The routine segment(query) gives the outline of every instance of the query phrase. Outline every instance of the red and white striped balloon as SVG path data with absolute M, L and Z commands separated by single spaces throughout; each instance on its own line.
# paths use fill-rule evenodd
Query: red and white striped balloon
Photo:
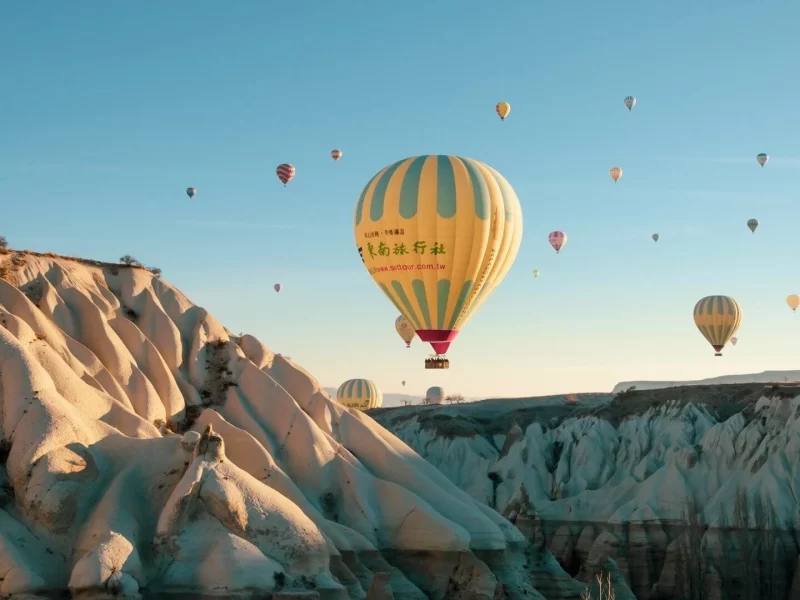
M 296 171 L 295 167 L 290 164 L 280 164 L 276 170 L 277 175 L 280 181 L 285 185 L 294 178 Z
M 549 242 L 552 247 L 559 253 L 561 248 L 566 244 L 567 240 L 567 236 L 564 232 L 558 231 L 554 231 L 549 234 Z

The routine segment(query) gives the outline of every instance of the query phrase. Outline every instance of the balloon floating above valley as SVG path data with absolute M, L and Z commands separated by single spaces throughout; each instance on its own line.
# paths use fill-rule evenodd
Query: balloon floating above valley
M 756 159 L 757 161 L 762 167 L 763 168 L 768 161 L 769 160 L 769 156 L 765 153 L 761 153 L 757 155 Z
M 510 113 L 511 111 L 511 105 L 506 102 L 499 102 L 496 106 L 496 112 L 503 122 Z
M 747 221 L 747 226 L 751 231 L 754 234 L 759 225 L 759 221 L 757 219 L 753 218 Z
M 408 319 L 403 314 L 397 317 L 395 324 L 395 328 L 398 334 L 401 338 L 406 343 L 406 347 L 410 347 L 413 340 L 416 335 L 414 328 Z
M 331 151 L 331 156 L 334 161 L 338 162 L 341 158 L 343 154 L 342 150 L 338 149 L 335 149 Z
M 196 188 L 192 187 L 188 187 L 190 188 L 187 188 L 186 193 L 191 200 L 194 196 L 195 196 L 197 192 Z
M 630 112 L 634 106 L 635 106 L 637 101 L 635 97 L 633 96 L 628 96 L 624 98 L 624 103 Z
M 558 254 L 563 247 L 567 242 L 567 234 L 563 232 L 559 231 L 554 231 L 549 234 L 548 240 L 550 244 Z
M 618 180 L 622 177 L 623 173 L 622 169 L 618 167 L 612 167 L 609 171 L 610 176 L 614 183 L 618 182 Z
M 295 167 L 290 164 L 282 164 L 277 167 L 276 172 L 278 178 L 285 186 L 294 178 L 296 171 Z
M 345 406 L 363 411 L 381 407 L 383 400 L 383 396 L 381 392 L 374 382 L 366 379 L 351 379 L 341 384 L 337 391 L 336 398 L 339 402 Z
M 698 301 L 694 309 L 694 321 L 699 331 L 712 346 L 716 352 L 715 356 L 722 356 L 721 351 L 727 343 L 734 335 L 741 324 L 742 312 L 738 304 L 733 298 L 726 296 L 707 296 Z
M 449 369 L 449 361 L 445 354 L 459 332 L 508 273 L 518 252 L 522 236 L 522 213 L 519 201 L 512 187 L 498 171 L 476 160 L 447 155 L 424 155 L 404 159 L 389 165 L 376 174 L 366 186 L 357 201 L 354 218 L 354 239 L 360 255 L 369 274 L 398 311 L 412 324 L 421 341 L 431 344 L 435 354 L 425 361 L 425 369 Z

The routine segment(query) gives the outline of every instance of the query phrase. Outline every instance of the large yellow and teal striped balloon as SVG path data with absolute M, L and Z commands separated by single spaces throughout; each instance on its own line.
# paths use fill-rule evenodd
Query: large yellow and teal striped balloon
M 382 406 L 383 395 L 374 382 L 366 379 L 351 379 L 341 384 L 337 391 L 337 395 L 336 399 L 342 404 L 348 407 L 358 409 L 363 411 Z
M 707 296 L 696 303 L 694 310 L 694 322 L 701 333 L 712 346 L 716 352 L 715 356 L 722 356 L 721 351 L 740 326 L 742 318 L 741 308 L 733 298 L 725 296 Z
M 425 155 L 401 160 L 382 169 L 364 188 L 356 204 L 354 230 L 356 243 L 366 268 L 377 284 L 398 310 L 411 322 L 422 341 L 430 343 L 437 354 L 445 353 L 458 332 L 508 272 L 518 252 L 522 236 L 522 215 L 519 200 L 509 183 L 496 170 L 476 160 L 446 155 Z

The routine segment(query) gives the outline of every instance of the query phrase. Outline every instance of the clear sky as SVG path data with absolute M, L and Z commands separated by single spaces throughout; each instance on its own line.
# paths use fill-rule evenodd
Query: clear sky
M 786 294 L 800 292 L 797 264 L 800 253 L 800 80 L 798 76 L 800 5 L 795 1 L 554 2 L 453 0 L 389 2 L 144 1 L 135 3 L 26 1 L 0 3 L 0 230 L 14 247 L 113 260 L 126 253 L 163 270 L 164 276 L 235 332 L 246 331 L 303 365 L 326 386 L 354 377 L 372 378 L 385 392 L 419 392 L 436 383 L 467 396 L 508 396 L 607 390 L 621 379 L 677 379 L 800 367 L 800 318 L 785 305 Z M 425 153 L 448 153 L 475 158 L 498 168 L 516 190 L 524 212 L 524 241 L 511 273 L 463 330 L 450 351 L 451 371 L 424 371 L 427 344 L 406 349 L 392 327 L 397 313 L 370 278 L 354 250 L 352 223 L 355 204 L 363 185 L 382 167 L 401 158 Z M 693 325 L 692 310 L 700 296 L 728 294 L 740 301 L 744 315 L 739 344 L 718 358 Z M 284 189 L 274 170 L 283 161 L 296 165 L 297 177 Z M 557 256 L 546 240 L 554 228 L 568 232 L 569 243 Z M 501 99 L 512 103 L 512 114 L 502 123 L 493 109 Z M 625 171 L 615 186 L 607 172 L 615 164 Z M 768 152 L 771 160 L 763 170 L 754 159 L 758 152 Z M 639 99 L 632 113 L 622 105 L 628 93 Z M 754 236 L 744 224 L 752 216 L 762 223 Z M 329 158 L 333 147 L 345 151 L 339 164 Z M 183 194 L 187 185 L 199 188 L 193 202 Z

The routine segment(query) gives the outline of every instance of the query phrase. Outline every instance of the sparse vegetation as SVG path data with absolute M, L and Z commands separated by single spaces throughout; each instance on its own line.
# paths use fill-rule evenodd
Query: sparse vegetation
M 449 404 L 461 404 L 464 400 L 464 399 L 463 395 L 459 394 L 455 394 L 446 396 L 444 401 Z
M 602 572 L 595 575 L 595 579 L 597 587 L 597 594 L 593 595 L 588 583 L 585 589 L 580 596 L 581 600 L 615 600 L 615 593 L 611 581 L 611 573 L 607 572 L 604 579 L 603 574 Z
M 142 267 L 142 263 L 134 257 L 130 255 L 126 254 L 119 259 L 120 263 L 121 263 L 127 266 L 137 266 Z
M 635 393 L 637 389 L 635 385 L 630 387 L 623 391 L 621 391 L 614 395 L 614 400 L 623 400 L 627 398 L 632 397 Z
M 7 240 L 5 236 L 0 236 L 0 250 L 7 250 L 9 245 Z
M 161 276 L 162 272 L 163 271 L 159 268 L 155 267 L 152 267 L 147 269 L 149 272 L 153 274 L 157 278 Z

